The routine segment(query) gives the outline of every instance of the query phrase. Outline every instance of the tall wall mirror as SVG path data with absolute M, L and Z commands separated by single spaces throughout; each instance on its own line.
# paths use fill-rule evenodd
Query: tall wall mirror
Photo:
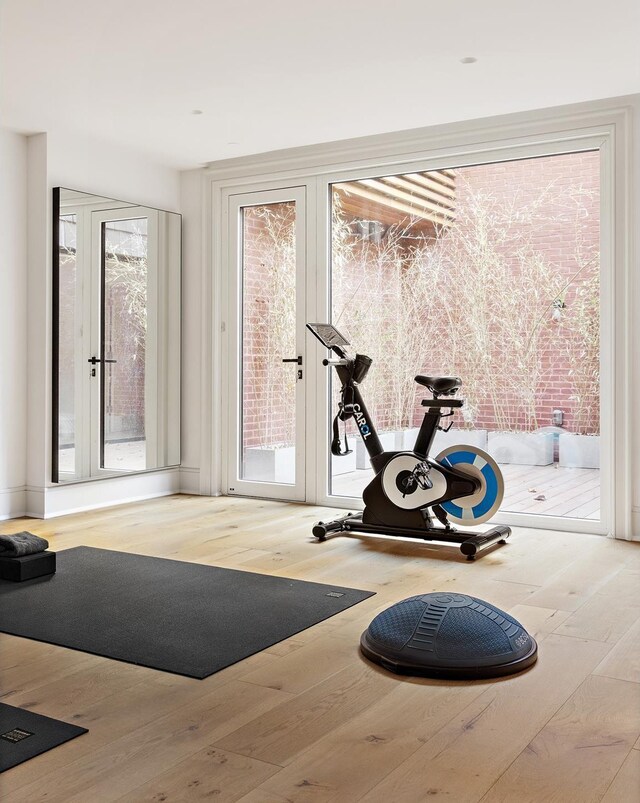
M 180 464 L 180 393 L 181 215 L 63 188 L 53 188 L 53 389 L 52 482 L 60 483 L 141 472 Z

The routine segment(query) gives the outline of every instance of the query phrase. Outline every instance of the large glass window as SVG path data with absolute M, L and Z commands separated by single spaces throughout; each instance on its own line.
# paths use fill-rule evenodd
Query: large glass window
M 490 452 L 501 466 L 506 484 L 503 511 L 594 519 L 600 518 L 600 225 L 600 164 L 597 150 L 460 168 L 403 174 L 333 184 L 331 195 L 331 321 L 349 336 L 354 347 L 375 360 L 362 390 L 386 449 L 411 449 L 422 417 L 420 403 L 424 390 L 413 381 L 416 374 L 452 374 L 462 377 L 461 396 L 467 401 L 449 433 L 438 432 L 433 454 L 454 443 L 472 443 Z M 354 454 L 331 460 L 330 494 L 358 497 L 372 476 L 365 450 L 353 430 Z

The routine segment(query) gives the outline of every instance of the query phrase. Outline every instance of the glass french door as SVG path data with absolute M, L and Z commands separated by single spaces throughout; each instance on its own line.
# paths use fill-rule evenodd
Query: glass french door
M 285 189 L 230 195 L 228 199 L 228 324 L 229 342 L 228 387 L 227 493 L 301 501 L 305 500 L 305 390 L 307 369 L 305 355 L 306 198 L 304 186 Z
M 140 207 L 129 210 L 118 209 L 92 212 L 92 252 L 98 263 L 92 274 L 95 285 L 92 289 L 94 312 L 91 323 L 91 354 L 87 359 L 90 379 L 91 433 L 91 475 L 144 470 L 158 466 L 158 363 L 157 322 L 153 319 L 158 306 L 158 210 Z

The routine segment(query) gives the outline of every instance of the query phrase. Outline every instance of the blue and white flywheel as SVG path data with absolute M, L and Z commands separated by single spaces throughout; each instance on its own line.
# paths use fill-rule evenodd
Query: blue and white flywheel
M 478 491 L 472 495 L 466 496 L 440 503 L 452 521 L 462 525 L 471 525 L 480 524 L 491 518 L 499 509 L 504 493 L 504 482 L 502 474 L 497 464 L 489 454 L 476 447 L 465 445 L 456 445 L 443 450 L 434 460 L 446 467 L 455 469 L 475 477 L 480 481 L 481 485 Z

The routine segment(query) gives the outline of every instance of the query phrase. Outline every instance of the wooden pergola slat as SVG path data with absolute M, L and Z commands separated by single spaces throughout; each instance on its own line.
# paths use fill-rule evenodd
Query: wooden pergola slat
M 428 209 L 425 205 L 415 203 L 416 199 L 409 196 L 410 204 L 392 197 L 388 194 L 393 189 L 384 184 L 388 193 L 382 193 L 363 185 L 362 181 L 337 184 L 333 186 L 347 192 L 378 204 L 382 203 L 386 206 L 408 215 L 424 219 L 443 226 L 451 226 L 451 217 L 446 217 Z
M 404 179 L 410 180 L 431 190 L 438 194 L 440 194 L 454 200 L 456 196 L 455 190 L 449 186 L 430 178 L 426 174 L 418 173 L 403 174 Z
M 381 180 L 373 179 L 364 179 L 357 183 L 363 184 L 386 195 L 391 197 L 395 201 L 399 200 L 414 206 L 422 207 L 429 210 L 446 219 L 456 217 L 451 209 L 447 209 L 429 201 L 418 198 L 410 193 L 390 185 Z
M 383 181 L 405 190 L 412 195 L 424 200 L 425 204 L 434 211 L 441 211 L 446 215 L 454 215 L 453 205 L 450 198 L 437 195 L 431 190 L 417 183 L 410 181 L 404 176 L 390 176 L 384 178 Z

